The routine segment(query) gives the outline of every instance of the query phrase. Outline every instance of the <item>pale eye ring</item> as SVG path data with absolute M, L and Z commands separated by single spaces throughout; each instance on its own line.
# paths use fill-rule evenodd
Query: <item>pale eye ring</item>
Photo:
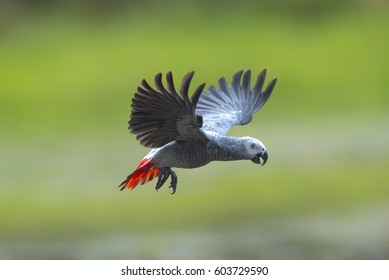
M 251 143 L 250 148 L 254 149 L 256 146 L 254 143 Z

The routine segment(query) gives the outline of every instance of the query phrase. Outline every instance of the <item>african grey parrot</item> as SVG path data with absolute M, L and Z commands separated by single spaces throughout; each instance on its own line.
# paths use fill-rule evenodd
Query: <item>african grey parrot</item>
M 232 78 L 230 87 L 224 78 L 219 79 L 219 88 L 212 86 L 207 90 L 203 92 L 205 84 L 198 86 L 190 99 L 188 95 L 188 91 L 194 72 L 188 73 L 183 79 L 179 93 L 175 89 L 171 72 L 167 72 L 166 79 L 167 88 L 162 84 L 162 73 L 155 75 L 155 90 L 143 79 L 142 84 L 143 88 L 139 86 L 132 100 L 132 108 L 129 129 L 144 147 L 153 148 L 141 161 L 136 170 L 125 179 L 119 186 L 122 190 L 126 188 L 133 189 L 139 184 L 144 184 L 158 176 L 156 191 L 171 177 L 171 182 L 170 186 L 175 194 L 177 183 L 177 176 L 171 168 L 195 168 L 203 166 L 213 161 L 250 160 L 257 164 L 261 163 L 260 158 L 264 159 L 262 165 L 266 163 L 268 156 L 265 146 L 261 141 L 251 137 L 239 137 L 225 136 L 233 125 L 245 125 L 251 121 L 254 113 L 258 111 L 266 102 L 270 96 L 276 83 L 277 79 L 272 80 L 263 92 L 262 90 L 266 74 L 266 68 L 258 76 L 254 87 L 250 90 L 251 71 L 239 71 Z

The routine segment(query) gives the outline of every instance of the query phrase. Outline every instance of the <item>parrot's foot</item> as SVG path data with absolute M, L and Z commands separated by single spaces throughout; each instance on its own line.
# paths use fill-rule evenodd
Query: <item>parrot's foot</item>
M 160 168 L 160 174 L 158 178 L 158 181 L 155 188 L 156 188 L 157 191 L 162 187 L 169 177 L 170 175 L 171 177 L 171 182 L 169 188 L 172 188 L 173 190 L 172 194 L 174 194 L 176 192 L 177 184 L 177 176 L 175 172 L 168 167 L 164 168 Z

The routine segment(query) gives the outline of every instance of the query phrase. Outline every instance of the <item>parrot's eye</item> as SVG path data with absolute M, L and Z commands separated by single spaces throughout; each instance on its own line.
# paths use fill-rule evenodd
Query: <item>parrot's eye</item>
M 250 146 L 253 150 L 256 146 L 253 142 Z

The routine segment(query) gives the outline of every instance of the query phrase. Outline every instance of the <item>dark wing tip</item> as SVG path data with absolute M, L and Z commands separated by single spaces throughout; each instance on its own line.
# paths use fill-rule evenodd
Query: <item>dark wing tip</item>
M 142 79 L 141 84 L 143 88 L 147 91 L 154 93 L 156 92 L 148 83 L 146 80 L 147 79 Z M 138 86 L 138 92 L 139 90 L 140 86 L 139 88 Z
M 277 78 L 276 78 L 272 80 L 268 85 L 265 91 L 266 94 L 270 94 L 273 90 L 276 84 L 277 80 Z
M 174 94 L 177 94 L 174 84 L 173 76 L 171 71 L 170 71 L 166 74 L 166 78 L 168 90 Z
M 251 71 L 249 68 L 243 75 L 242 85 L 244 92 L 245 92 L 249 93 L 250 89 L 251 77 Z
M 233 75 L 232 80 L 234 80 L 238 79 L 240 82 L 240 79 L 244 71 L 243 69 L 238 71 Z
M 195 73 L 195 71 L 191 71 L 189 72 L 184 76 L 183 80 L 187 79 L 187 78 L 191 80 L 193 77 Z
M 260 94 L 262 91 L 262 90 L 266 76 L 267 72 L 267 70 L 266 68 L 263 70 L 258 74 L 256 82 L 253 88 L 253 92 L 256 94 Z
M 162 77 L 162 73 L 158 73 L 155 75 L 155 79 L 161 79 Z
M 199 85 L 193 94 L 191 98 L 191 101 L 193 105 L 193 108 L 195 108 L 200 97 L 200 96 L 202 93 L 206 84 L 204 83 L 200 85 Z
M 258 78 L 258 80 L 265 80 L 266 75 L 267 73 L 267 69 L 265 68 L 259 73 Z
M 158 73 L 155 77 L 155 84 L 157 88 L 161 93 L 165 94 L 169 94 L 169 93 L 165 88 L 162 81 L 162 73 Z
M 195 71 L 190 71 L 192 72 L 187 73 L 184 77 L 182 81 L 180 91 L 180 95 L 184 98 L 188 97 L 188 92 L 191 81 L 195 73 Z

